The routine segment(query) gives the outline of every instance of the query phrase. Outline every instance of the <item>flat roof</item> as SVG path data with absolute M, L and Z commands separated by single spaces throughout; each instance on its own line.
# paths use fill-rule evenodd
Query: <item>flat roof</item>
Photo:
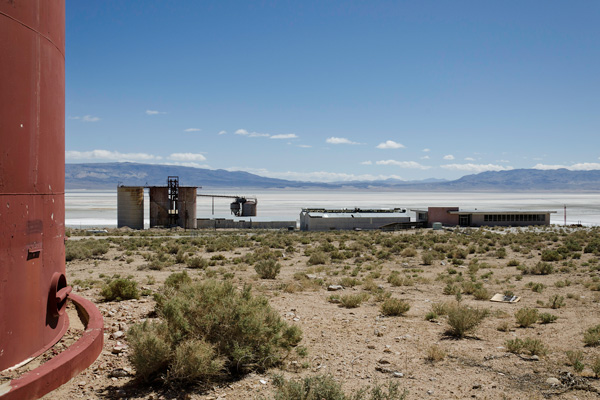
M 448 211 L 449 214 L 457 215 L 480 214 L 489 214 L 494 215 L 503 214 L 546 214 L 557 213 L 557 211 L 541 210 L 461 210 L 457 211 Z
M 382 208 L 372 209 L 350 208 L 339 208 L 335 209 L 329 208 L 316 208 L 302 208 L 302 212 L 311 213 L 351 214 L 362 213 L 406 213 L 406 209 L 402 208 Z

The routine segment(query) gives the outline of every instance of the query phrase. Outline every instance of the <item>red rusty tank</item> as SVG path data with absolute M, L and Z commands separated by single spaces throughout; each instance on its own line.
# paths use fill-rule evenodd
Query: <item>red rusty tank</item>
M 0 353 L 0 370 L 13 366 L 43 351 L 59 339 L 67 326 L 61 309 L 49 304 L 54 292 L 65 286 L 64 240 L 64 1 L 4 1 L 0 2 L 0 96 Z
M 68 319 L 64 311 L 70 289 L 65 280 L 64 189 L 64 164 L 65 144 L 64 135 L 65 41 L 65 0 L 0 0 L 0 371 L 21 364 L 45 351 L 60 339 L 68 327 Z M 31 377 L 0 389 L 0 397 L 14 393 L 13 398 L 34 398 L 56 387 L 54 383 L 30 384 Z M 82 363 L 77 364 L 77 371 L 65 371 L 64 367 L 53 366 L 52 373 L 37 373 L 38 377 L 62 371 L 63 378 L 50 378 L 54 382 L 63 381 L 82 369 Z M 101 329 L 102 319 L 90 303 L 82 300 L 90 321 Z M 87 354 L 86 367 L 93 361 L 101 349 L 101 341 L 94 332 L 94 350 Z M 44 390 L 16 391 L 26 381 L 31 386 L 48 386 Z

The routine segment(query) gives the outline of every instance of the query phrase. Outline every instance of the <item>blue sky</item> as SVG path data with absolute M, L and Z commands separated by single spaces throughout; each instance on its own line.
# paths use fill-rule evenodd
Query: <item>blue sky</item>
M 185 165 L 216 169 L 240 170 L 276 178 L 315 181 L 452 178 L 478 172 L 522 168 L 600 169 L 600 1 L 587 1 L 304 1 L 68 0 L 66 14 L 66 158 L 69 163 L 126 161 Z

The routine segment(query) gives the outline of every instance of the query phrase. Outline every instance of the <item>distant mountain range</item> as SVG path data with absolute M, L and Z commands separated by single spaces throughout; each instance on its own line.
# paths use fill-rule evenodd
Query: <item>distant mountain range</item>
M 402 181 L 393 179 L 378 181 L 360 181 L 329 183 L 322 183 L 295 181 L 263 177 L 245 172 L 238 171 L 214 170 L 177 166 L 149 164 L 125 163 L 91 163 L 87 164 L 66 164 L 66 188 L 95 190 L 112 189 L 121 184 L 133 186 L 164 186 L 168 176 L 179 176 L 181 186 L 196 186 L 208 188 L 257 188 L 261 189 L 282 188 L 302 188 L 329 189 L 352 188 L 363 189 L 433 191 L 556 191 L 560 192 L 583 191 L 600 191 L 600 170 L 586 171 L 521 169 L 506 171 L 485 172 L 466 176 L 454 181 L 431 179 L 420 181 Z

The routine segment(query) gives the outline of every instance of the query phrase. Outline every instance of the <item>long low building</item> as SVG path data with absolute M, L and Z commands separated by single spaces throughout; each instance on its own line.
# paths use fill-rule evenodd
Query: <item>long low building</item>
M 467 227 L 494 226 L 520 226 L 543 225 L 550 225 L 550 215 L 557 212 L 545 210 L 544 211 L 528 210 L 524 211 L 506 210 L 460 210 L 459 207 L 429 207 L 426 213 L 420 210 L 416 213 L 421 218 L 426 218 L 429 228 L 436 222 L 446 226 L 463 226 Z
M 350 209 L 305 208 L 300 212 L 300 229 L 304 231 L 352 230 L 359 229 L 369 230 L 370 229 L 379 229 L 391 224 L 406 223 L 410 222 L 410 218 L 404 209 L 399 208 L 389 209 L 362 209 L 358 208 Z

